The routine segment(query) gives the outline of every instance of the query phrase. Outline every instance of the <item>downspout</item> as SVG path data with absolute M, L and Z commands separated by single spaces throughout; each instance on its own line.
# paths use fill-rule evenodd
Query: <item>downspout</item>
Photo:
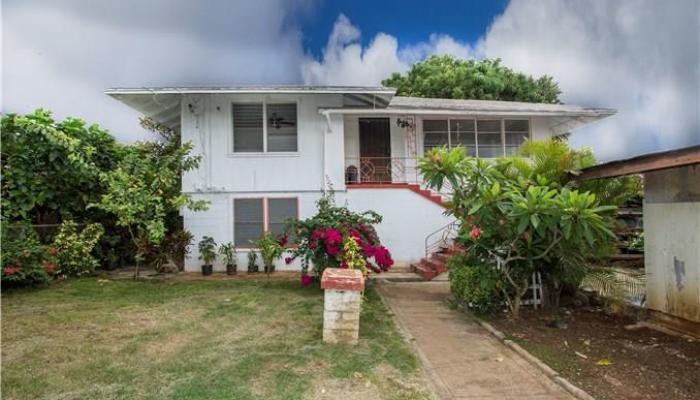
M 326 180 L 326 165 L 327 161 L 326 142 L 326 136 L 332 132 L 331 121 L 330 113 L 326 110 L 319 112 L 324 116 L 326 120 L 326 129 L 323 135 L 322 148 L 322 174 L 321 178 L 322 182 L 321 188 L 324 195 L 327 193 Z

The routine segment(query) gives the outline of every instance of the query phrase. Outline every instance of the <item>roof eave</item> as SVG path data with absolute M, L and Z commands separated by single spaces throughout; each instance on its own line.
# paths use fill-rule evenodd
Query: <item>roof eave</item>
M 524 111 L 520 110 L 516 111 L 512 110 L 460 110 L 401 108 L 371 109 L 320 108 L 318 112 L 329 114 L 351 115 L 372 114 L 401 115 L 409 114 L 420 115 L 471 115 L 478 116 L 482 115 L 505 116 L 539 116 L 562 117 L 593 117 L 602 118 L 614 115 L 617 110 L 607 109 L 586 110 L 578 111 L 544 111 L 540 110 Z

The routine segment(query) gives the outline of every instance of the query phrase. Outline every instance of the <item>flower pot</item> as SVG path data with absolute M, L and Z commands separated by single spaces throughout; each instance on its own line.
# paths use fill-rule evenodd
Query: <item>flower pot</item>
M 248 273 L 258 273 L 259 271 L 259 267 L 256 265 L 252 267 L 248 267 Z
M 269 265 L 271 266 L 265 266 L 264 269 L 265 273 L 267 274 L 275 272 L 275 266 L 273 265 Z
M 211 275 L 213 272 L 213 265 L 209 264 L 207 265 L 202 265 L 202 275 Z
M 233 264 L 227 264 L 226 267 L 226 271 L 228 275 L 236 275 L 237 273 L 237 265 Z

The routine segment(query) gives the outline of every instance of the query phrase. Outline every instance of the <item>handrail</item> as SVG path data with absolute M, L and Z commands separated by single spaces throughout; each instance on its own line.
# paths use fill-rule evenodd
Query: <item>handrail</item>
M 450 242 L 453 241 L 454 237 L 453 233 L 457 232 L 459 228 L 459 220 L 455 220 L 434 231 L 427 235 L 424 242 L 425 246 L 425 254 L 426 260 L 430 254 L 436 249 L 449 246 Z M 439 234 L 441 236 L 436 240 L 431 241 L 430 239 Z

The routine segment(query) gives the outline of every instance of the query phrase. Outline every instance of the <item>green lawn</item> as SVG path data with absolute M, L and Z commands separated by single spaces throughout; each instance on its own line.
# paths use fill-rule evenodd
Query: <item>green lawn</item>
M 418 399 L 431 397 L 421 378 L 417 359 L 403 341 L 374 291 L 368 288 L 361 318 L 360 344 L 356 347 L 325 345 L 321 343 L 323 294 L 319 289 L 301 288 L 297 281 L 204 281 L 167 283 L 146 281 L 82 279 L 64 282 L 45 289 L 4 292 L 2 296 L 2 395 L 4 399 L 50 398 L 73 399 L 167 398 L 178 399 L 296 399 L 301 398 Z

